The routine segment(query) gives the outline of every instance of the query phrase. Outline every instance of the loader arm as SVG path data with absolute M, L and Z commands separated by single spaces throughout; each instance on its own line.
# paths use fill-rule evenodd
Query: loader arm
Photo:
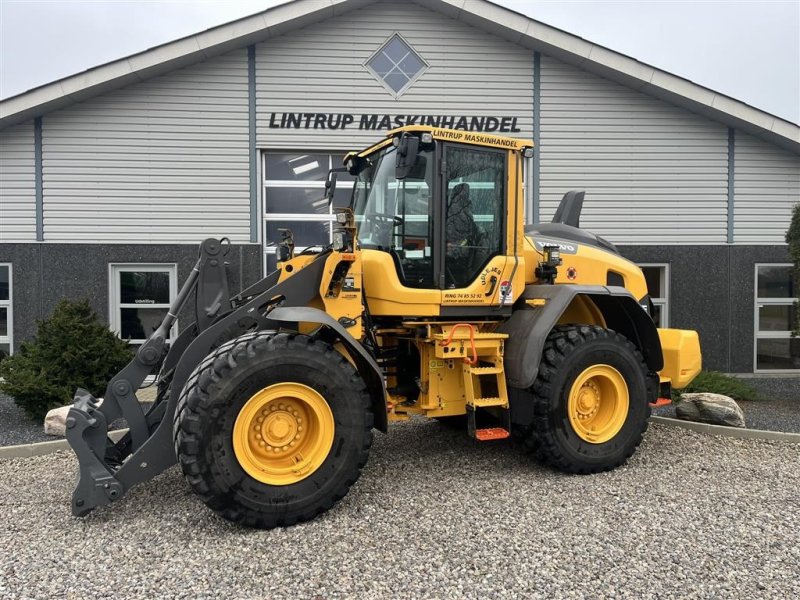
M 231 300 L 220 302 L 220 297 L 227 294 L 227 284 L 216 271 L 222 264 L 219 250 L 222 246 L 218 240 L 206 240 L 201 246 L 201 256 L 158 330 L 141 347 L 132 361 L 109 383 L 102 405 L 85 390 L 78 390 L 68 416 L 67 438 L 79 461 L 79 481 L 73 496 L 73 514 L 82 516 L 97 506 L 108 504 L 120 498 L 133 486 L 154 477 L 176 462 L 173 437 L 173 417 L 182 390 L 192 372 L 214 348 L 249 331 L 278 330 L 298 321 L 313 321 L 330 328 L 341 339 L 353 359 L 363 364 L 374 397 L 383 401 L 383 385 L 379 367 L 363 347 L 349 336 L 345 330 L 321 311 L 322 316 L 293 311 L 291 307 L 307 307 L 317 294 L 329 251 L 323 253 L 280 283 L 274 273 L 233 299 L 236 308 L 230 309 Z M 198 287 L 198 281 L 206 282 L 204 293 L 196 295 L 199 301 L 210 300 L 215 305 L 198 307 L 197 315 L 212 316 L 205 328 L 201 321 L 185 330 L 175 341 L 166 357 L 164 350 L 167 333 L 190 293 Z M 165 390 L 146 414 L 134 394 L 145 378 L 161 363 L 158 384 Z M 107 435 L 108 425 L 123 417 L 131 430 L 115 444 Z M 272 319 L 270 310 L 281 307 Z M 375 414 L 386 416 L 383 410 Z M 377 427 L 385 429 L 385 422 Z

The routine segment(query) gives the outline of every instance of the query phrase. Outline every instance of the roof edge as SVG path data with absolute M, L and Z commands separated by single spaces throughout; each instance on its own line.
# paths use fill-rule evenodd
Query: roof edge
M 512 42 L 538 51 L 643 92 L 677 104 L 715 120 L 763 137 L 800 155 L 800 125 L 674 74 L 641 62 L 636 59 L 529 17 L 488 0 L 413 0 L 419 4 L 500 36 Z

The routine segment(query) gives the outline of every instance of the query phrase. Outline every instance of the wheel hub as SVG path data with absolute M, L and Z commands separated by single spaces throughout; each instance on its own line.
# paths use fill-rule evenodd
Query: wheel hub
M 592 365 L 577 376 L 569 393 L 567 410 L 569 423 L 578 437 L 587 442 L 597 444 L 607 442 L 619 433 L 626 421 L 629 408 L 629 395 L 627 385 L 622 375 L 611 365 Z
M 577 418 L 581 420 L 586 420 L 592 418 L 597 412 L 599 408 L 601 400 L 601 394 L 599 386 L 595 382 L 590 380 L 583 385 L 579 391 L 577 407 L 576 406 Z
M 302 480 L 319 468 L 327 457 L 333 442 L 334 422 L 331 410 L 324 398 L 315 390 L 305 385 L 294 383 L 281 383 L 264 388 L 252 396 L 241 409 L 234 426 L 233 437 L 234 452 L 244 471 L 261 482 L 273 485 L 288 485 Z

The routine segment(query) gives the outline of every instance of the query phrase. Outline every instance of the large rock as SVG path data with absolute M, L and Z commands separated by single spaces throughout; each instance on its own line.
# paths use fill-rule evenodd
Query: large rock
M 48 411 L 44 421 L 44 433 L 47 435 L 63 437 L 65 436 L 67 414 L 71 406 L 64 406 Z
M 683 393 L 676 405 L 676 414 L 679 419 L 712 424 L 742 428 L 746 427 L 743 411 L 732 398 L 720 394 L 710 393 Z
M 44 422 L 44 433 L 47 435 L 62 437 L 66 437 L 66 420 L 68 412 L 72 405 L 68 405 L 50 410 L 46 415 Z M 98 406 L 102 405 L 102 397 L 98 401 Z

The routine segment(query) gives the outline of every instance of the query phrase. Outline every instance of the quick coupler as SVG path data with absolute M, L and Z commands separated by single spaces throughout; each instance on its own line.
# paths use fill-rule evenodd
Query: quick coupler
M 122 484 L 115 478 L 113 469 L 106 464 L 105 457 L 109 441 L 107 435 L 108 424 L 105 416 L 99 406 L 99 402 L 88 391 L 79 388 L 75 393 L 74 402 L 68 413 L 66 421 L 66 435 L 68 442 L 78 458 L 79 466 L 79 480 L 72 499 L 72 511 L 75 516 L 83 516 L 98 506 L 109 504 L 122 497 L 124 490 Z

